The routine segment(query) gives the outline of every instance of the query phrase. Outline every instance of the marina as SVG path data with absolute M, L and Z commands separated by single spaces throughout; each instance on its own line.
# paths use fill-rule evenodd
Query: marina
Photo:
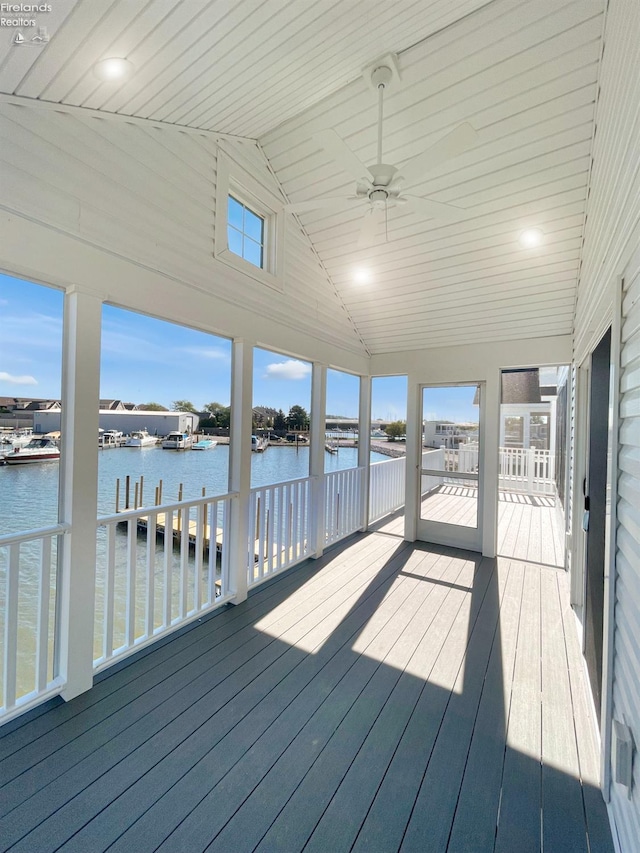
M 184 501 L 202 497 L 202 487 L 211 496 L 226 494 L 228 490 L 229 445 L 218 442 L 214 452 L 198 453 L 166 453 L 157 445 L 145 447 L 142 453 L 130 452 L 126 447 L 98 455 L 99 474 L 98 501 L 99 515 L 114 513 L 117 479 L 123 483 L 128 475 L 133 483 L 143 477 L 146 483 L 163 482 L 163 502 L 177 500 L 182 482 Z M 59 469 L 57 463 L 25 466 L 11 465 L 0 466 L 0 504 L 12 507 L 12 512 L 0 515 L 0 536 L 33 527 L 33 519 L 38 518 L 38 525 L 55 524 L 57 519 Z M 297 450 L 283 443 L 269 447 L 268 453 L 252 454 L 252 488 L 307 476 L 309 471 L 309 446 L 300 445 Z M 357 463 L 357 448 L 343 447 L 338 454 L 325 454 L 325 467 L 328 472 L 354 467 Z M 382 461 L 387 457 L 373 451 L 371 461 Z M 147 492 L 145 505 L 153 504 L 153 492 Z

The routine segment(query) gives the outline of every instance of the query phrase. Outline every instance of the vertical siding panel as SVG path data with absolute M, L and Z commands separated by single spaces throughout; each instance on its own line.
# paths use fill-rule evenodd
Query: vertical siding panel
M 640 744 L 640 690 L 637 682 L 640 669 L 640 407 L 638 403 L 640 399 L 640 251 L 627 268 L 623 288 L 621 328 L 620 421 L 618 456 L 618 487 L 616 551 L 616 587 L 613 677 L 613 717 L 630 725 L 636 745 Z M 613 782 L 611 786 L 611 805 L 623 850 L 639 849 L 640 841 L 640 763 L 635 759 L 633 785 L 629 799 L 627 789 Z

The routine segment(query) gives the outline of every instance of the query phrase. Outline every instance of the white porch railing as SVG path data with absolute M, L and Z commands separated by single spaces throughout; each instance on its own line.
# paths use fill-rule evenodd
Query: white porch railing
M 311 490 L 313 478 L 305 478 L 258 488 L 251 489 L 249 509 L 248 583 L 250 587 L 308 557 L 313 553 L 311 544 L 312 526 Z
M 325 521 L 325 529 L 324 544 L 329 545 L 335 543 L 358 530 L 363 528 L 364 522 L 362 503 L 362 497 L 364 493 L 364 479 L 366 475 L 366 467 L 360 467 L 334 471 L 325 475 L 324 501 L 325 505 L 324 517 Z
M 551 495 L 555 494 L 555 457 L 547 450 L 500 447 L 500 454 L 499 485 L 501 489 L 526 493 L 531 495 L 540 494 Z
M 96 606 L 94 644 L 94 668 L 100 670 L 118 658 L 168 633 L 228 600 L 228 552 L 229 506 L 236 495 L 225 495 L 121 512 L 98 519 L 98 559 L 96 581 Z
M 370 469 L 369 502 L 369 524 L 398 509 L 405 504 L 406 457 L 399 457 L 371 464 Z
M 54 648 L 58 551 L 61 539 L 70 529 L 65 525 L 57 525 L 20 534 L 0 536 L 0 629 L 3 641 L 0 707 L 0 718 L 6 719 L 49 696 L 58 694 L 64 686 L 63 681 L 54 676 Z

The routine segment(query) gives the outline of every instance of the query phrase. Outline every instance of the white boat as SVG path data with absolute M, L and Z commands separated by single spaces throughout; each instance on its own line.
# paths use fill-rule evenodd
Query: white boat
M 268 438 L 251 435 L 251 450 L 254 452 L 261 453 L 265 451 L 268 446 Z
M 41 438 L 32 438 L 30 442 L 24 447 L 17 447 L 11 452 L 5 455 L 4 459 L 7 464 L 26 464 L 49 461 L 57 461 L 60 457 L 60 449 L 51 438 L 43 437 Z
M 149 435 L 146 429 L 142 430 L 132 431 L 130 435 L 125 442 L 125 447 L 143 447 L 156 445 L 157 441 L 156 437 Z
M 201 439 L 201 440 L 193 444 L 192 450 L 208 450 L 213 448 L 217 445 L 217 441 L 210 439 Z
M 4 445 L 4 452 L 23 447 L 29 444 L 33 437 L 32 430 L 30 429 L 25 429 L 15 432 L 3 433 L 0 439 L 0 444 Z
M 185 432 L 177 431 L 171 431 L 162 442 L 162 449 L 184 450 L 191 449 L 193 442 L 191 435 Z

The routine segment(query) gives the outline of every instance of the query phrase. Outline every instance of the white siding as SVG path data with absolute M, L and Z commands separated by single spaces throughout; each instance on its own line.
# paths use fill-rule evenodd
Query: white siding
M 282 294 L 213 259 L 217 144 L 215 136 L 118 120 L 30 106 L 2 103 L 0 107 L 0 171 L 3 180 L 3 208 L 26 223 L 41 223 L 61 237 L 72 238 L 78 249 L 88 246 L 127 262 L 135 270 L 155 273 L 171 282 L 183 315 L 188 317 L 194 289 L 211 298 L 208 316 L 192 307 L 189 322 L 195 326 L 216 326 L 219 302 L 250 307 L 257 315 L 348 351 L 365 354 L 348 316 L 304 234 L 287 218 L 283 290 Z M 225 140 L 222 146 L 274 195 L 280 192 L 256 143 Z M 114 279 L 102 297 L 126 306 L 131 288 Z M 176 316 L 175 305 L 149 304 L 148 312 Z M 231 336 L 242 333 L 233 327 L 219 330 Z M 44 269 L 39 277 L 54 284 L 49 271 Z M 84 279 L 92 281 L 92 269 L 83 269 Z M 275 343 L 265 334 L 264 343 Z
M 616 573 L 612 663 L 612 718 L 625 722 L 632 728 L 637 750 L 640 745 L 640 250 L 637 227 L 640 219 L 640 4 L 635 0 L 610 0 L 607 15 L 589 197 L 575 321 L 574 345 L 575 361 L 581 363 L 612 321 L 618 277 L 624 273 L 621 330 L 617 527 L 615 542 L 615 567 Z M 622 852 L 640 850 L 640 762 L 636 751 L 634 766 L 634 782 L 630 799 L 626 788 L 612 781 L 610 788 L 610 806 Z M 573 524 L 579 523 L 579 507 L 575 509 Z
M 618 486 L 616 560 L 616 587 L 613 688 L 613 717 L 631 726 L 637 750 L 640 743 L 640 600 L 640 250 L 627 269 L 623 290 L 620 371 L 620 424 L 618 466 Z M 640 762 L 636 753 L 632 797 L 628 800 L 626 789 L 612 783 L 611 802 L 623 850 L 637 850 L 640 844 Z

